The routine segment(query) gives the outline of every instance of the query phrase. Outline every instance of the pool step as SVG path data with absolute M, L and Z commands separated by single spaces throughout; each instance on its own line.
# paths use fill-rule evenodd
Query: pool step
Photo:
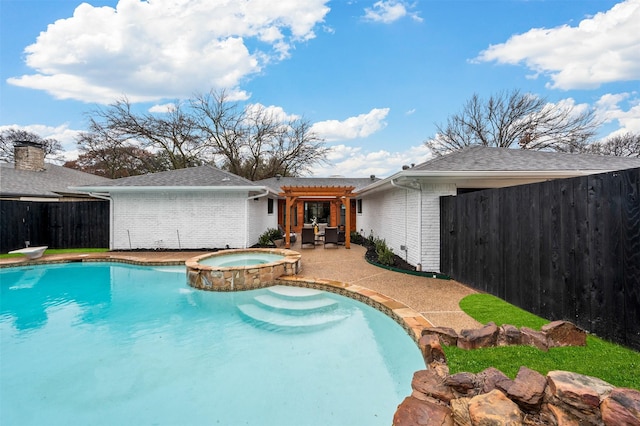
M 330 310 L 338 305 L 337 301 L 324 297 L 319 297 L 315 296 L 311 298 L 306 297 L 301 300 L 295 300 L 288 298 L 279 297 L 269 294 L 265 294 L 254 297 L 254 299 L 261 307 L 276 311 L 298 315 L 302 315 L 313 312 L 324 311 Z
M 336 311 L 332 312 L 314 313 L 306 315 L 291 315 L 263 308 L 254 304 L 244 304 L 237 307 L 245 315 L 260 325 L 278 329 L 313 329 L 334 324 L 348 317 L 348 314 Z
M 296 300 L 306 299 L 320 296 L 324 293 L 320 290 L 300 287 L 295 287 L 278 285 L 267 288 L 268 292 L 281 298 Z
M 327 296 L 325 292 L 313 289 L 299 287 L 273 286 L 253 298 L 249 303 L 242 304 L 237 307 L 244 317 L 249 318 L 252 324 L 272 330 L 283 331 L 302 330 L 309 331 L 332 325 L 346 318 L 351 314 L 347 311 L 338 309 L 339 303 Z

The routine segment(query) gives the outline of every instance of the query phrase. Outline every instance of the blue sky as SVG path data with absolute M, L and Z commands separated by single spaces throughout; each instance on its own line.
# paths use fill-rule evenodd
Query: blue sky
M 570 103 L 578 109 L 594 107 L 603 123 L 600 138 L 626 131 L 640 134 L 640 0 L 615 1 L 593 0 L 278 0 L 220 1 L 216 0 L 90 0 L 0 0 L 0 128 L 17 127 L 62 141 L 68 159 L 77 155 L 74 136 L 86 128 L 87 113 L 126 95 L 142 111 L 160 111 L 172 102 L 214 89 L 224 89 L 246 104 L 261 104 L 287 116 L 304 116 L 331 149 L 329 166 L 314 168 L 314 176 L 388 176 L 407 164 L 424 162 L 430 155 L 423 142 L 435 134 L 435 126 L 461 110 L 464 103 L 475 93 L 484 98 L 515 89 L 545 97 L 552 103 Z

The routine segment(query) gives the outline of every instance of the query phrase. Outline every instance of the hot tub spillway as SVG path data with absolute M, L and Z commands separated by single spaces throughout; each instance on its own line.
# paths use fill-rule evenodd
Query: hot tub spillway
M 245 318 L 249 319 L 250 323 L 259 327 L 275 331 L 311 331 L 333 325 L 347 318 L 349 313 L 338 309 L 338 302 L 330 298 L 326 297 L 326 293 L 318 290 L 297 287 L 279 286 L 269 287 L 266 293 L 254 297 L 251 303 L 239 305 L 238 309 Z

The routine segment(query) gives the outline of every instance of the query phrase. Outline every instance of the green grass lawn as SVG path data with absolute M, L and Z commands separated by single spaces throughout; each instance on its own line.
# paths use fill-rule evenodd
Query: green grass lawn
M 45 255 L 50 254 L 57 254 L 78 253 L 106 252 L 110 250 L 106 248 L 84 248 L 82 249 L 47 249 L 44 253 Z M 24 257 L 24 254 L 0 254 L 0 258 Z
M 624 347 L 603 340 L 588 334 L 586 347 L 567 347 L 551 348 L 547 353 L 533 347 L 523 346 L 500 347 L 479 349 L 468 351 L 454 347 L 444 347 L 451 373 L 464 372 L 477 373 L 489 367 L 496 367 L 513 379 L 521 365 L 545 374 L 552 370 L 565 370 L 599 378 L 615 386 L 640 389 L 640 353 Z M 524 326 L 538 330 L 549 321 L 522 310 L 494 296 L 485 294 L 475 294 L 465 297 L 460 303 L 461 309 L 483 324 L 493 321 L 498 325 L 509 324 L 519 327 Z

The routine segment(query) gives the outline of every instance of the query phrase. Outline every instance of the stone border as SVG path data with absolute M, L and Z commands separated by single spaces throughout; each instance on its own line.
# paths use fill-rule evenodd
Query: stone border
M 419 343 L 427 369 L 415 372 L 412 382 L 412 393 L 398 407 L 393 420 L 393 426 L 411 426 L 419 424 L 458 425 L 470 426 L 495 424 L 514 425 L 640 425 L 640 391 L 635 389 L 617 388 L 601 379 L 567 371 L 551 371 L 545 376 L 524 366 L 519 369 L 516 378 L 512 380 L 498 369 L 491 367 L 477 374 L 463 372 L 450 375 L 445 355 L 441 345 L 456 345 L 464 349 L 515 344 L 511 342 L 499 338 L 500 333 L 495 324 L 491 323 L 480 329 L 462 330 L 459 336 L 453 330 L 440 327 L 425 329 Z M 544 326 L 533 341 L 519 341 L 547 351 L 549 346 L 568 346 L 586 344 L 586 333 L 571 323 L 564 321 L 555 321 Z M 507 325 L 500 328 L 510 331 L 512 338 L 517 327 Z M 542 338 L 546 342 L 544 347 L 538 346 Z M 529 331 L 523 327 L 526 336 Z
M 230 249 L 199 255 L 186 260 L 187 282 L 193 288 L 210 291 L 238 291 L 255 289 L 270 286 L 281 276 L 288 276 L 297 274 L 301 267 L 301 254 L 295 251 L 287 249 L 280 249 L 253 248 L 249 249 Z M 274 254 L 282 256 L 282 258 L 271 262 L 246 266 L 231 266 L 227 267 L 207 265 L 199 262 L 205 259 L 230 255 L 247 253 L 268 254 Z

